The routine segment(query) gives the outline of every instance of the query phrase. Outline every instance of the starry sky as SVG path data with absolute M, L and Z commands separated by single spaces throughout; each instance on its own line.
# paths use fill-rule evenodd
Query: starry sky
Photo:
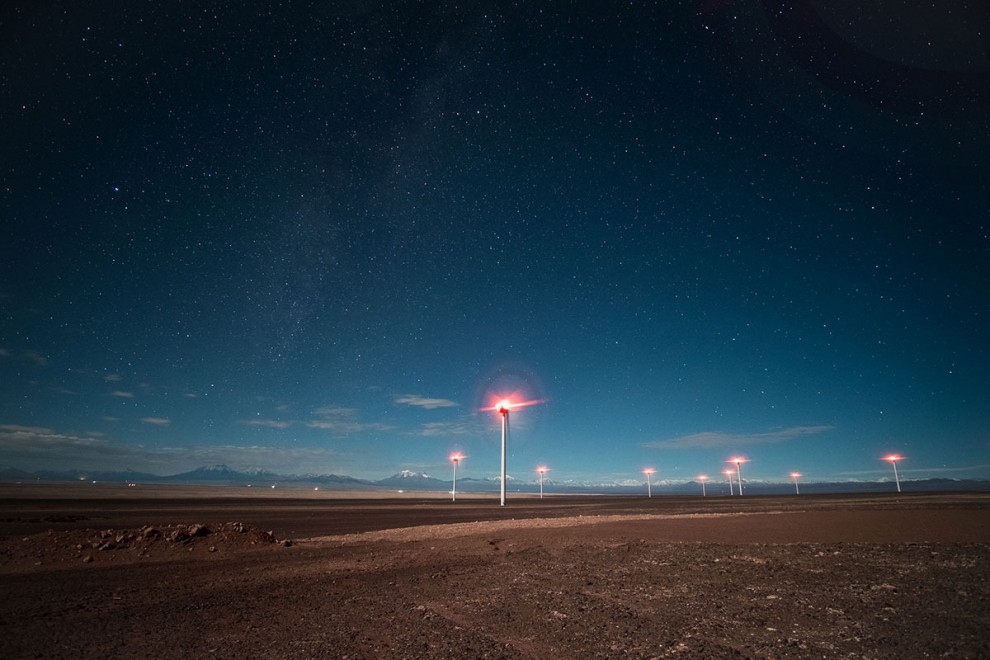
M 884 454 L 900 452 L 902 478 L 990 478 L 990 38 L 990 13 L 982 3 L 768 1 L 614 2 L 241 2 L 42 3 L 14 0 L 0 8 L 0 462 L 21 469 L 124 469 L 171 474 L 214 463 L 288 473 L 333 473 L 377 480 L 405 468 L 449 479 L 451 452 L 465 453 L 457 476 L 485 478 L 499 473 L 499 415 L 481 410 L 503 394 L 541 402 L 511 414 L 508 473 L 530 481 L 542 463 L 556 481 L 643 482 L 642 468 L 657 468 L 654 483 L 720 474 L 731 456 L 746 456 L 749 479 L 874 480 L 891 478 Z

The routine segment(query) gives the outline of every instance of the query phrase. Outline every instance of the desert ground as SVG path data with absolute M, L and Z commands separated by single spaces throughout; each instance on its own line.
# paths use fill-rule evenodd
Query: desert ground
M 7 658 L 173 657 L 256 658 L 473 658 L 624 657 L 857 658 L 990 657 L 990 493 L 742 497 L 513 497 L 501 508 L 496 497 L 383 493 L 378 495 L 283 489 L 279 493 L 203 487 L 0 484 L 0 656 Z

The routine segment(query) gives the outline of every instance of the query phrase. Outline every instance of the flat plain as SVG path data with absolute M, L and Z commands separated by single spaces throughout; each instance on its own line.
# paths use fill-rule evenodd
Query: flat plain
M 347 493 L 307 490 L 81 484 L 4 484 L 0 486 L 0 574 L 5 596 L 0 607 L 0 657 L 215 657 L 219 658 L 406 657 L 792 657 L 797 658 L 990 657 L 990 493 L 919 493 L 825 496 L 620 497 L 511 495 L 503 508 L 495 496 L 406 493 Z

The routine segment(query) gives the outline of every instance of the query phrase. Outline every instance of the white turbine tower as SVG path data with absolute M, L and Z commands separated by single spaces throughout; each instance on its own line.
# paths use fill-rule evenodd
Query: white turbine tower
M 739 495 L 742 496 L 743 494 L 743 484 L 741 476 L 741 464 L 749 461 L 742 457 L 734 457 L 727 461 L 736 465 L 736 476 L 737 478 Z
M 506 453 L 508 430 L 508 416 L 511 409 L 524 407 L 540 403 L 540 400 L 534 400 L 515 403 L 506 398 L 498 401 L 494 406 L 483 409 L 485 410 L 498 412 L 502 417 L 501 424 L 501 456 L 500 479 L 500 505 L 504 507 L 506 496 Z
M 543 499 L 544 491 L 544 477 L 545 473 L 549 471 L 549 468 L 545 466 L 539 466 L 536 470 L 540 476 L 540 498 Z
M 647 468 L 642 471 L 647 475 L 648 489 L 648 497 L 650 498 L 652 497 L 651 486 L 651 476 L 657 471 L 653 468 Z
M 459 453 L 455 453 L 449 457 L 453 464 L 453 480 L 452 497 L 452 501 L 456 501 L 456 488 L 457 468 L 459 461 L 466 457 Z
M 897 492 L 900 493 L 901 489 L 899 478 L 897 470 L 897 461 L 904 460 L 902 456 L 894 454 L 890 454 L 882 459 L 888 461 L 892 464 L 894 473 Z

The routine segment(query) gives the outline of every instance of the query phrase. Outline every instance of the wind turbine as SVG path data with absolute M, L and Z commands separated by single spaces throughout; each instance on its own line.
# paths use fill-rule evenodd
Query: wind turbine
M 452 501 L 456 501 L 456 484 L 457 468 L 459 461 L 466 457 L 459 453 L 455 453 L 450 456 L 450 459 L 453 463 L 453 482 L 452 497 Z
M 733 481 L 732 476 L 734 471 L 730 469 L 726 469 L 723 473 L 727 476 L 730 489 L 730 496 L 734 496 Z
M 702 485 L 703 497 L 706 497 L 705 484 L 708 478 L 706 475 L 700 475 L 698 478 Z
M 739 495 L 742 496 L 743 494 L 743 485 L 741 475 L 741 464 L 749 461 L 742 457 L 732 457 L 728 462 L 736 464 L 736 472 L 738 484 Z
M 888 461 L 892 464 L 894 473 L 897 490 L 898 494 L 901 492 L 901 488 L 900 484 L 896 465 L 898 460 L 903 460 L 902 456 L 895 454 L 890 454 L 882 459 Z
M 540 466 L 535 469 L 540 474 L 540 498 L 543 499 L 543 487 L 544 477 L 545 473 L 549 471 L 549 468 L 545 466 Z
M 505 505 L 506 474 L 506 449 L 508 430 L 508 416 L 511 409 L 524 407 L 540 403 L 539 399 L 515 403 L 506 397 L 490 407 L 482 410 L 498 412 L 502 416 L 501 427 L 501 464 L 500 503 L 501 507 Z
M 651 475 L 657 471 L 653 468 L 647 468 L 642 471 L 646 474 L 648 482 L 648 497 L 650 498 L 652 497 L 651 488 Z
M 794 481 L 795 489 L 796 494 L 800 494 L 798 482 L 798 478 L 802 476 L 799 472 L 792 472 L 790 475 Z

